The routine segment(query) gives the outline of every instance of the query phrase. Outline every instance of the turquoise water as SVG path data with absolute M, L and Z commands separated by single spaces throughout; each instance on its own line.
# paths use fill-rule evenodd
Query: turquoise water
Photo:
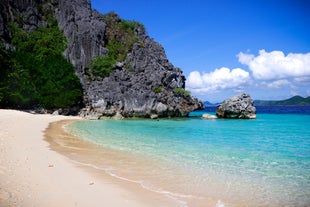
M 141 120 L 108 120 L 75 122 L 68 127 L 70 132 L 102 146 L 130 155 L 117 161 L 119 163 L 103 161 L 101 168 L 104 168 L 113 175 L 139 183 L 144 188 L 168 195 L 186 203 L 190 206 L 215 206 L 212 202 L 218 202 L 218 206 L 310 206 L 310 115 L 292 114 L 258 114 L 256 120 L 204 120 L 198 117 L 179 119 Z M 141 158 L 141 162 L 130 160 L 130 156 Z

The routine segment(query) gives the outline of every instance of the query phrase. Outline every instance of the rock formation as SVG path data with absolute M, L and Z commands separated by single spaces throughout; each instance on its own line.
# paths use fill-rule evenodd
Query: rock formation
M 202 108 L 203 104 L 198 100 L 193 98 L 185 92 L 185 78 L 181 70 L 173 66 L 167 58 L 163 47 L 148 36 L 143 28 L 136 26 L 134 32 L 137 40 L 132 46 L 126 56 L 125 59 L 115 64 L 112 71 L 108 77 L 94 77 L 89 75 L 88 67 L 92 59 L 98 56 L 105 57 L 109 52 L 106 46 L 108 41 L 106 31 L 106 24 L 102 14 L 92 9 L 90 1 L 80 0 L 40 0 L 12 1 L 4 0 L 0 5 L 0 39 L 2 39 L 2 44 L 8 49 L 11 47 L 10 42 L 11 34 L 8 25 L 10 21 L 18 22 L 26 31 L 31 31 L 39 27 L 46 25 L 47 15 L 52 15 L 57 21 L 59 27 L 63 30 L 64 34 L 68 41 L 68 46 L 64 53 L 65 57 L 75 66 L 75 71 L 83 86 L 84 92 L 84 103 L 86 107 L 81 112 L 82 116 L 89 116 L 95 118 L 102 116 L 108 116 L 121 115 L 125 117 L 137 116 L 144 117 L 159 116 L 157 117 L 178 116 L 186 116 L 191 111 Z M 118 15 L 114 15 L 115 21 L 122 21 Z
M 204 119 L 217 119 L 217 116 L 212 114 L 206 114 L 208 113 L 202 115 L 203 120 Z
M 220 118 L 242 119 L 255 119 L 256 117 L 256 108 L 254 107 L 254 103 L 249 94 L 240 94 L 238 95 L 232 97 L 232 98 L 224 100 L 223 104 L 218 105 L 216 109 L 216 115 Z
M 76 73 L 80 79 L 83 85 L 85 86 L 85 69 L 93 57 L 106 55 L 108 51 L 105 47 L 106 40 L 105 37 L 105 31 L 106 25 L 103 19 L 103 15 L 96 11 L 91 9 L 91 5 L 89 1 L 81 0 L 72 0 L 68 1 L 64 0 L 59 0 L 55 7 L 55 16 L 57 20 L 59 27 L 63 29 L 64 34 L 68 41 L 68 46 L 65 52 L 66 57 L 75 67 Z

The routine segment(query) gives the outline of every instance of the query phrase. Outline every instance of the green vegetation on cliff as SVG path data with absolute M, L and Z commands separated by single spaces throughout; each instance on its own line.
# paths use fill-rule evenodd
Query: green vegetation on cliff
M 106 42 L 106 47 L 108 50 L 107 56 L 101 57 L 99 56 L 92 59 L 91 63 L 89 65 L 90 72 L 96 77 L 98 76 L 103 77 L 107 77 L 112 71 L 114 66 L 117 62 L 121 62 L 125 60 L 127 55 L 132 49 L 134 43 L 138 42 L 138 38 L 135 32 L 135 28 L 139 27 L 144 29 L 144 27 L 141 23 L 134 21 L 129 21 L 121 19 L 113 12 L 104 15 L 104 20 L 106 24 L 106 28 L 105 35 L 107 43 Z
M 66 47 L 66 40 L 59 28 L 57 26 L 41 27 L 32 32 L 27 32 L 20 28 L 15 23 L 11 23 L 10 28 L 12 32 L 12 43 L 15 47 L 15 50 L 6 50 L 1 46 L 0 51 L 0 108 L 32 108 L 35 106 L 50 109 L 70 107 L 79 103 L 82 96 L 82 87 L 78 78 L 74 73 L 73 66 L 65 58 L 62 54 Z
M 189 95 L 191 95 L 190 91 L 186 90 L 183 88 L 176 88 L 172 91 L 175 93 L 179 95 L 191 96 Z

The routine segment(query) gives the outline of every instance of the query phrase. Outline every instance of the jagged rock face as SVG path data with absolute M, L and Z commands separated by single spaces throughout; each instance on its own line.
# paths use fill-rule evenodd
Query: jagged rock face
M 13 21 L 17 22 L 16 15 L 11 12 L 14 11 L 19 16 L 24 18 L 21 23 L 24 29 L 31 31 L 41 26 L 45 26 L 46 23 L 38 8 L 43 8 L 52 12 L 68 41 L 68 46 L 64 53 L 66 57 L 75 67 L 76 73 L 82 83 L 84 91 L 84 100 L 86 108 L 82 110 L 82 116 L 89 116 L 97 118 L 103 115 L 113 116 L 113 115 L 150 117 L 155 115 L 160 117 L 175 116 L 185 116 L 191 111 L 202 108 L 203 104 L 199 101 L 185 94 L 175 93 L 174 88 L 185 88 L 185 78 L 181 70 L 173 66 L 168 60 L 165 54 L 163 47 L 148 36 L 142 28 L 135 28 L 135 34 L 138 38 L 138 42 L 134 44 L 124 61 L 116 64 L 114 69 L 110 76 L 105 78 L 90 78 L 85 71 L 93 57 L 107 55 L 108 51 L 105 46 L 107 42 L 106 37 L 106 24 L 101 14 L 91 8 L 90 0 L 23 0 L 12 1 L 4 0 L 0 5 L 0 36 L 4 42 L 5 47 L 10 49 L 10 32 L 7 26 L 8 22 Z
M 150 117 L 155 114 L 160 117 L 175 116 L 185 116 L 191 111 L 203 107 L 201 102 L 188 96 L 176 94 L 172 89 L 185 87 L 185 78 L 181 70 L 174 68 L 172 64 L 168 61 L 162 47 L 147 36 L 143 36 L 143 44 L 139 43 L 134 44 L 132 52 L 128 54 L 125 62 L 127 62 L 133 70 L 131 71 L 124 67 L 125 64 L 119 64 L 120 67 L 113 71 L 109 77 L 93 81 L 88 81 L 86 88 L 90 103 L 89 109 L 83 113 L 87 115 L 91 114 L 112 116 L 119 112 L 122 115 L 126 117 L 135 116 Z M 161 92 L 156 92 L 154 88 L 161 87 Z
M 91 9 L 90 1 L 80 0 L 73 0 L 69 1 L 65 0 L 17 0 L 13 1 L 7 0 L 0 1 L 0 36 L 4 41 L 4 45 L 10 48 L 11 33 L 8 27 L 9 22 L 15 22 L 22 26 L 26 31 L 32 31 L 41 26 L 45 27 L 47 25 L 46 20 L 47 20 L 46 13 L 50 14 L 56 18 L 58 25 L 63 31 L 68 41 L 68 45 L 64 54 L 68 60 L 75 66 L 76 73 L 83 83 L 84 77 L 84 69 L 91 59 L 96 56 L 104 56 L 107 52 L 105 45 L 105 24 L 102 18 L 102 15 L 96 11 Z M 44 10 L 46 14 L 42 14 Z
M 98 56 L 103 56 L 107 53 L 107 49 L 105 47 L 105 29 L 106 25 L 101 14 L 96 11 L 91 9 L 90 1 L 80 0 L 59 0 L 59 3 L 55 11 L 58 24 L 63 30 L 66 37 L 68 41 L 68 47 L 64 53 L 68 60 L 75 66 L 77 74 L 84 86 L 84 70 L 87 65 L 93 57 Z
M 254 103 L 249 94 L 240 94 L 228 99 L 224 100 L 223 104 L 218 105 L 216 111 L 216 115 L 220 118 L 225 118 L 244 119 L 255 119 L 256 117 L 256 108 L 254 107 Z
M 45 9 L 52 4 L 43 4 L 43 0 L 18 0 L 14 1 L 6 0 L 0 0 L 0 36 L 2 40 L 2 44 L 4 45 L 6 49 L 10 49 L 15 48 L 10 44 L 11 40 L 11 32 L 8 26 L 8 22 L 15 22 L 21 25 L 24 30 L 28 31 L 32 31 L 36 29 L 40 26 L 46 26 L 46 22 L 43 20 L 42 16 L 36 6 L 36 5 L 40 4 L 43 6 L 40 8 Z
M 116 64 L 115 69 L 108 77 L 89 80 L 85 70 L 91 59 L 97 56 L 102 56 L 106 55 L 108 51 L 105 47 L 105 31 L 106 25 L 101 14 L 92 10 L 87 2 L 79 0 L 72 2 L 60 0 L 59 8 L 56 15 L 60 27 L 64 28 L 64 33 L 69 41 L 69 46 L 65 53 L 68 58 L 75 66 L 78 74 L 84 86 L 86 108 L 82 113 L 83 116 L 99 117 L 103 115 L 112 116 L 118 114 L 126 117 L 135 116 L 149 117 L 155 114 L 161 117 L 172 116 L 185 116 L 191 111 L 202 107 L 202 103 L 197 100 L 186 96 L 173 93 L 173 88 L 185 88 L 185 78 L 181 70 L 174 67 L 168 60 L 162 47 L 145 34 L 145 31 L 140 28 L 136 28 L 135 32 L 139 40 L 134 46 L 124 62 Z M 155 87 L 161 87 L 163 91 L 156 93 L 155 91 Z M 119 18 L 117 15 L 113 18 Z

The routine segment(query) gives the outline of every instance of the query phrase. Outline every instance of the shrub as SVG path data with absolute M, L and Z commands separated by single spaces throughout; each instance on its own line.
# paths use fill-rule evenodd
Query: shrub
M 190 91 L 186 90 L 183 88 L 176 88 L 172 91 L 175 93 L 181 95 L 190 96 L 191 95 Z
M 109 75 L 113 69 L 113 67 L 117 62 L 121 62 L 125 60 L 127 55 L 132 49 L 134 43 L 138 42 L 138 38 L 135 33 L 135 28 L 140 27 L 144 29 L 144 26 L 140 23 L 133 21 L 128 21 L 119 19 L 117 15 L 113 12 L 110 13 L 103 16 L 106 24 L 105 36 L 107 41 L 106 46 L 108 50 L 108 54 L 104 57 L 97 57 L 93 58 L 88 66 L 92 75 L 96 77 L 96 76 L 105 77 L 109 76 Z
M 157 93 L 161 93 L 163 88 L 161 87 L 163 86 L 157 86 L 154 88 L 154 92 Z
M 89 67 L 89 68 L 91 72 L 94 76 L 107 77 L 109 76 L 112 70 L 113 66 L 116 62 L 114 58 L 113 59 L 110 55 L 106 55 L 108 56 L 102 57 L 98 56 L 92 59 L 90 64 Z
M 77 76 L 75 75 L 73 65 L 68 62 L 62 54 L 66 46 L 66 40 L 60 29 L 56 26 L 46 28 L 40 27 L 36 30 L 29 33 L 19 27 L 15 24 L 11 22 L 10 27 L 12 34 L 12 42 L 17 50 L 11 51 L 1 52 L 0 59 L 5 57 L 6 61 L 1 64 L 0 107 L 29 108 L 37 106 L 41 106 L 47 109 L 63 108 L 78 104 L 82 98 L 82 86 Z

